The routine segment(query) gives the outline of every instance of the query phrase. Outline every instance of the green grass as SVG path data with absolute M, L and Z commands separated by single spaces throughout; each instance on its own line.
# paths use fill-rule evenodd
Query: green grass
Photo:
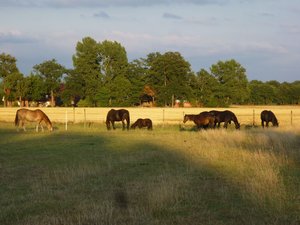
M 70 125 L 66 132 L 63 125 L 56 125 L 54 132 L 36 133 L 32 127 L 26 132 L 17 132 L 11 124 L 0 123 L 0 225 L 21 224 L 135 224 L 300 224 L 300 130 L 270 129 L 213 130 L 196 132 L 174 126 L 154 127 L 153 131 L 141 130 L 121 131 L 120 127 L 114 131 L 106 131 L 104 124 L 90 124 L 84 129 L 82 125 Z

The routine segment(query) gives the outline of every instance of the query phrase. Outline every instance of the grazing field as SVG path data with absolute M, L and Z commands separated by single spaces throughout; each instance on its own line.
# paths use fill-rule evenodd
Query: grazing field
M 275 114 L 279 122 L 279 126 L 281 127 L 300 126 L 300 106 L 235 106 L 228 108 L 154 108 L 126 107 L 130 113 L 130 118 L 132 123 L 139 118 L 150 118 L 153 122 L 154 126 L 157 124 L 162 124 L 166 125 L 173 124 L 177 125 L 182 123 L 184 114 L 198 114 L 203 111 L 218 110 L 231 110 L 237 117 L 242 126 L 242 127 L 255 125 L 260 127 L 260 114 L 263 109 L 272 110 Z M 112 108 L 64 108 L 56 107 L 54 108 L 41 108 L 49 117 L 53 123 L 66 123 L 66 121 L 70 124 L 74 124 L 79 123 L 88 125 L 88 126 L 94 123 L 101 124 L 105 123 L 107 112 Z M 15 113 L 20 108 L 14 107 L 16 108 L 0 108 L 0 121 L 13 122 L 15 117 Z
M 300 224 L 300 128 L 288 127 L 271 128 L 267 129 L 255 128 L 236 130 L 231 127 L 227 130 L 219 129 L 195 132 L 189 127 L 179 129 L 179 125 L 156 125 L 153 130 L 107 131 L 104 125 L 91 126 L 83 129 L 82 124 L 73 124 L 72 129 L 65 131 L 63 124 L 56 124 L 54 132 L 35 133 L 33 126 L 26 132 L 17 132 L 12 123 L 0 122 L 0 225 L 20 225 L 95 224 L 115 225 L 124 224 L 148 224 L 152 225 L 179 224 L 191 225 L 200 224 L 244 224 L 259 224 L 296 225 Z

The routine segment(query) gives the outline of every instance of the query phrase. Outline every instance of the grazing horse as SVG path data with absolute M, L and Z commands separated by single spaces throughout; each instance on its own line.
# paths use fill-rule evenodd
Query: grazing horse
M 196 125 L 198 129 L 202 128 L 206 128 L 208 127 L 213 128 L 215 117 L 206 112 L 204 112 L 197 115 L 193 114 L 188 114 L 184 115 L 184 118 L 183 123 L 185 123 L 190 120 L 191 121 L 193 121 Z
M 214 126 L 215 128 L 218 123 L 218 128 L 220 127 L 220 123 L 223 122 L 224 122 L 224 128 L 228 129 L 227 128 L 228 122 L 230 125 L 232 120 L 235 124 L 235 128 L 238 129 L 240 128 L 240 125 L 235 114 L 231 111 L 227 110 L 223 111 L 211 110 L 213 111 L 208 111 L 215 117 Z
M 271 121 L 273 126 L 277 126 L 278 128 L 279 124 L 278 121 L 275 115 L 272 111 L 264 110 L 261 113 L 261 122 L 263 129 L 264 127 L 264 122 L 266 122 L 266 127 L 270 126 L 269 125 L 269 121 L 270 123 Z
M 131 129 L 135 129 L 137 127 L 140 129 L 144 127 L 147 127 L 148 130 L 152 130 L 152 123 L 151 119 L 147 118 L 144 119 L 140 118 L 139 118 L 135 123 L 131 125 Z
M 24 125 L 25 121 L 33 122 L 37 122 L 36 129 L 36 131 L 37 133 L 40 125 L 43 132 L 44 130 L 41 122 L 44 121 L 48 129 L 48 130 L 52 131 L 53 129 L 52 124 L 48 117 L 42 110 L 38 109 L 34 110 L 24 109 L 20 109 L 18 110 L 17 110 L 15 118 L 15 127 L 16 125 L 19 132 L 20 121 L 23 129 L 26 131 L 26 129 Z
M 123 126 L 123 131 L 125 128 L 125 122 L 123 121 L 126 121 L 127 125 L 127 130 L 129 130 L 130 122 L 130 118 L 129 111 L 125 109 L 121 109 L 117 110 L 111 109 L 107 114 L 106 120 L 106 124 L 107 130 L 110 130 L 110 124 L 112 124 L 113 129 L 116 129 L 114 125 L 114 122 L 117 121 L 121 121 Z

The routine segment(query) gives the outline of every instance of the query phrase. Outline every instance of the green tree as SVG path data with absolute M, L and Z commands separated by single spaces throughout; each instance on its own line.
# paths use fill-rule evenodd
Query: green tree
M 51 106 L 55 106 L 55 97 L 56 97 L 60 87 L 62 77 L 66 72 L 66 71 L 65 67 L 57 63 L 55 59 L 45 61 L 42 63 L 34 66 L 34 74 L 38 75 L 39 76 L 43 79 L 45 87 L 46 87 L 47 95 L 48 93 L 51 97 Z
M 18 80 L 21 79 L 22 75 L 19 71 L 16 64 L 17 61 L 16 58 L 8 54 L 3 53 L 1 54 L 0 55 L 0 79 L 2 79 L 3 86 L 4 100 L 4 106 L 7 106 L 7 100 L 16 100 L 12 98 L 16 98 L 15 93 L 15 86 Z
M 42 77 L 38 75 L 30 74 L 30 75 L 24 78 L 24 91 L 25 89 L 24 95 L 26 100 L 31 101 L 35 101 L 46 100 L 45 98 L 47 91 L 45 86 Z
M 82 98 L 92 105 L 97 106 L 99 96 L 98 93 L 101 89 L 103 78 L 101 71 L 101 54 L 100 50 L 99 45 L 95 40 L 90 37 L 86 37 L 82 39 L 82 41 L 77 43 L 76 48 L 76 52 L 73 56 L 73 60 L 74 72 L 71 76 L 72 84 L 71 86 L 76 87 L 82 87 L 82 90 L 83 94 Z
M 249 83 L 250 93 L 250 102 L 254 104 L 272 104 L 273 102 L 274 93 L 274 89 L 271 85 L 258 80 L 254 80 Z
M 129 100 L 131 104 L 138 103 L 140 102 L 140 98 L 143 94 L 147 94 L 148 93 L 144 93 L 144 89 L 147 83 L 146 80 L 147 75 L 148 71 L 145 60 L 143 59 L 139 59 L 141 60 L 135 60 L 129 63 L 128 65 L 128 69 L 126 75 L 125 75 L 131 84 L 130 89 L 129 96 Z
M 233 59 L 224 62 L 220 61 L 216 64 L 212 65 L 210 69 L 211 73 L 218 81 L 220 85 L 220 98 L 223 98 L 223 101 L 228 105 L 233 103 L 238 104 L 246 103 L 245 102 L 249 97 L 250 91 L 248 85 L 248 80 L 246 74 L 246 69 L 244 68 L 237 62 Z
M 131 92 L 131 84 L 126 75 L 128 71 L 128 63 L 127 54 L 125 49 L 119 42 L 106 40 L 100 43 L 99 42 L 100 55 L 101 61 L 100 59 L 101 72 L 103 79 L 103 85 L 102 98 L 110 105 L 121 104 L 119 105 L 128 104 L 124 102 L 124 97 L 126 97 L 127 101 Z M 118 93 L 122 93 L 118 90 L 122 90 L 123 94 L 116 94 Z M 121 82 L 121 81 L 123 82 L 123 87 Z
M 155 91 L 157 94 L 156 98 L 159 105 L 173 105 L 172 99 L 181 99 L 183 100 L 191 98 L 192 94 L 191 86 L 190 86 L 192 79 L 192 74 L 190 64 L 183 58 L 179 52 L 167 52 L 162 55 L 159 53 L 153 53 L 149 54 L 147 60 L 149 68 L 148 79 L 150 86 L 154 87 Z
M 202 106 L 202 105 L 211 107 L 220 106 L 224 106 L 218 102 L 217 94 L 218 90 L 219 84 L 215 77 L 210 74 L 209 72 L 204 69 L 201 69 L 197 74 L 194 79 L 194 82 L 192 82 L 192 86 L 196 100 L 198 105 Z

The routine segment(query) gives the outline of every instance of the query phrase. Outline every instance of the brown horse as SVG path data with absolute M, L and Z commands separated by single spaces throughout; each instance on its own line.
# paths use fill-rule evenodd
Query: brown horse
M 16 125 L 19 132 L 19 130 L 20 122 L 22 127 L 26 132 L 26 129 L 24 125 L 25 123 L 25 121 L 32 122 L 37 122 L 36 129 L 36 131 L 37 133 L 40 125 L 43 132 L 44 131 L 43 127 L 41 123 L 42 122 L 44 122 L 49 130 L 52 131 L 53 129 L 52 124 L 48 117 L 44 112 L 39 109 L 34 110 L 24 109 L 21 109 L 17 110 L 15 118 L 15 127 Z
M 152 130 L 152 123 L 151 119 L 147 118 L 144 119 L 140 118 L 133 124 L 132 123 L 131 129 L 135 129 L 137 127 L 140 129 L 144 127 L 147 127 L 148 130 Z
M 227 110 L 223 111 L 211 110 L 213 111 L 208 111 L 215 117 L 214 126 L 215 128 L 218 123 L 218 128 L 220 127 L 220 123 L 223 122 L 224 122 L 224 128 L 228 129 L 227 128 L 228 122 L 230 125 L 232 120 L 235 124 L 235 128 L 238 129 L 240 128 L 240 125 L 235 114 L 231 111 Z
M 263 129 L 264 127 L 264 123 L 266 123 L 266 127 L 270 126 L 269 125 L 269 121 L 270 123 L 271 121 L 273 126 L 277 126 L 278 128 L 279 124 L 278 121 L 275 115 L 272 111 L 264 110 L 261 113 L 261 122 Z
M 184 115 L 184 118 L 183 123 L 185 123 L 190 120 L 191 121 L 193 121 L 196 125 L 198 129 L 203 128 L 208 128 L 206 127 L 213 128 L 214 124 L 214 122 L 215 118 L 213 116 L 206 112 L 202 112 L 202 113 L 196 115 L 194 114 L 188 114 Z
M 123 131 L 125 128 L 125 122 L 123 121 L 126 121 L 127 125 L 127 130 L 129 130 L 130 122 L 130 118 L 129 111 L 125 109 L 121 109 L 117 110 L 112 109 L 107 113 L 106 124 L 107 130 L 110 130 L 110 124 L 112 124 L 113 129 L 116 129 L 114 125 L 115 121 L 121 121 L 123 126 Z

